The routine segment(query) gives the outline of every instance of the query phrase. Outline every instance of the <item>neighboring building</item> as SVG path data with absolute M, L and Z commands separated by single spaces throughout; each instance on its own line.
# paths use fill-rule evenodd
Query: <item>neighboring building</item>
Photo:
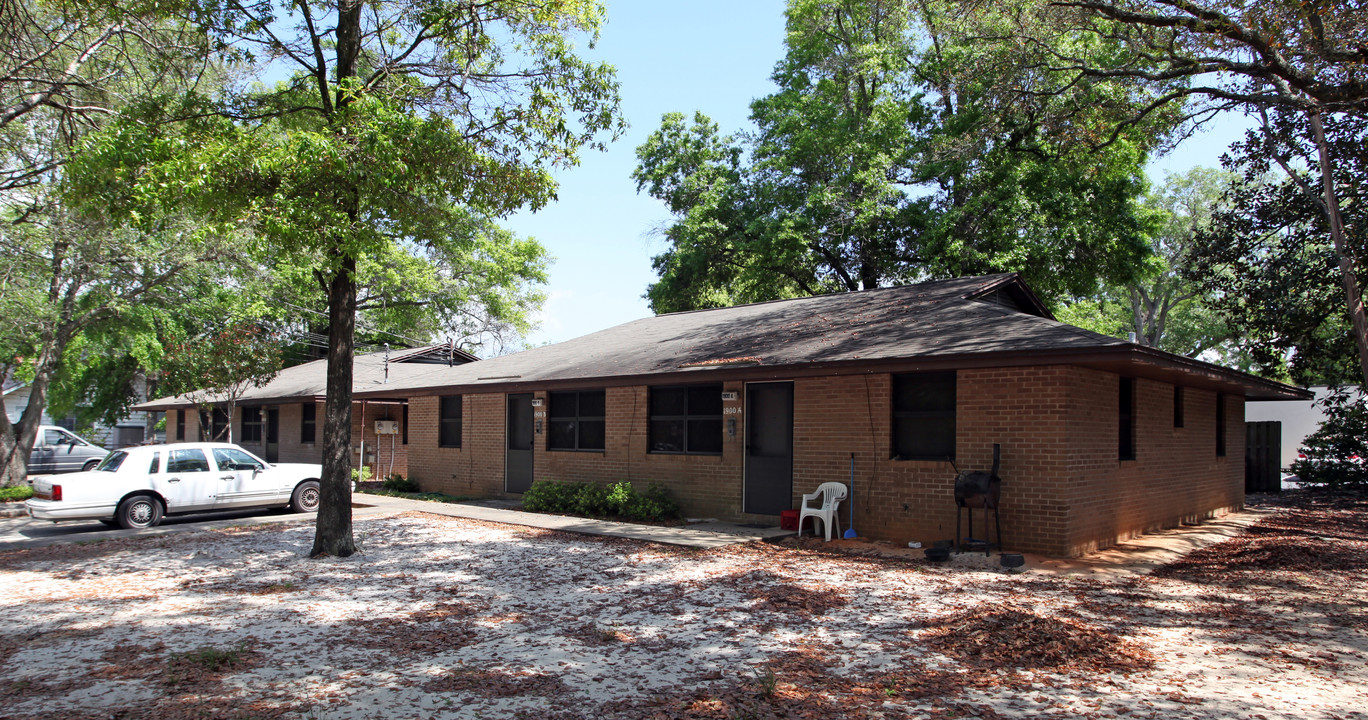
M 852 453 L 855 461 L 854 526 L 862 536 L 924 543 L 953 537 L 956 513 L 952 490 L 957 469 L 987 470 L 995 443 L 1002 444 L 1002 523 L 1007 547 L 1059 556 L 1077 555 L 1137 534 L 1243 507 L 1245 399 L 1294 400 L 1311 397 L 1301 389 L 1058 323 L 1015 273 L 666 315 L 642 319 L 569 341 L 466 365 L 414 365 L 382 387 L 357 381 L 355 402 L 402 402 L 407 412 L 406 474 L 427 490 L 462 495 L 517 497 L 536 480 L 663 482 L 691 516 L 771 524 L 824 481 L 848 481 Z
M 262 387 L 249 389 L 238 400 L 231 420 L 233 441 L 271 462 L 321 462 L 324 403 L 326 392 L 326 360 L 318 360 L 284 369 Z M 370 396 L 352 402 L 352 466 L 367 465 L 376 479 L 395 473 L 407 476 L 407 404 L 402 397 L 385 397 L 383 389 L 423 368 L 463 364 L 477 360 L 475 356 L 445 344 L 420 348 L 363 354 L 354 358 L 353 392 L 373 391 Z M 225 403 L 210 411 L 204 411 L 183 396 L 156 399 L 136 406 L 140 410 L 166 411 L 166 436 L 168 443 L 227 437 L 219 431 L 228 421 Z
M 1250 402 L 1246 404 L 1245 421 L 1250 422 L 1277 421 L 1281 423 L 1281 450 L 1280 459 L 1281 467 L 1285 472 L 1297 458 L 1298 453 L 1305 438 L 1320 428 L 1325 419 L 1325 415 L 1318 403 L 1327 393 L 1328 388 L 1324 386 L 1314 386 L 1308 389 L 1314 394 L 1314 400 L 1309 399 L 1291 402 Z
M 155 429 L 157 418 L 155 414 L 133 409 L 113 426 L 98 424 L 87 431 L 78 428 L 75 417 L 52 418 L 45 407 L 40 424 L 59 426 L 76 433 L 83 433 L 84 439 L 108 449 L 114 449 L 141 444 L 150 441 L 159 441 L 162 436 Z M 11 423 L 17 423 L 28 405 L 30 388 L 27 384 L 6 379 L 3 388 L 3 395 L 6 413 Z M 146 400 L 149 383 L 140 373 L 134 381 L 134 392 L 139 399 Z

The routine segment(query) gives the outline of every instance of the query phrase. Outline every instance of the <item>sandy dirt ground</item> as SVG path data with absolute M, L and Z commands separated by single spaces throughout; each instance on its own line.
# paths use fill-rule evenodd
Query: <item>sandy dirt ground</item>
M 1198 550 L 1145 576 L 1105 574 L 1090 577 L 931 566 L 920 560 L 834 552 L 811 540 L 699 551 L 413 513 L 358 521 L 362 555 L 305 560 L 313 533 L 308 522 L 0 552 L 0 718 L 900 718 L 905 717 L 1368 718 L 1368 501 L 1358 497 L 1319 498 L 1299 495 L 1232 540 Z

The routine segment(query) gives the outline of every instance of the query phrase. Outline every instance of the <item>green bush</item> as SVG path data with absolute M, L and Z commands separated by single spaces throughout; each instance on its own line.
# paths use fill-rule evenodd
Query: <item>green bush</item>
M 0 487 L 0 502 L 24 501 L 34 496 L 34 492 L 31 486 L 25 485 L 20 485 L 9 487 Z
M 523 509 L 535 512 L 566 513 L 578 512 L 580 484 L 574 483 L 564 483 L 553 481 L 540 481 L 534 483 L 530 489 L 523 494 Z
M 1333 387 L 1316 404 L 1321 407 L 1326 417 L 1320 428 L 1304 440 L 1300 453 L 1307 458 L 1293 463 L 1291 470 L 1303 483 L 1334 488 L 1343 486 L 1368 484 L 1368 396 L 1353 393 L 1345 388 Z
M 552 481 L 538 481 L 523 495 L 523 509 L 535 512 L 561 513 L 599 517 L 616 517 L 639 520 L 665 520 L 679 518 L 680 512 L 679 505 L 664 486 L 652 483 L 644 492 L 637 492 L 630 482 L 619 482 L 608 485 L 597 483 L 571 483 Z
M 353 468 L 351 471 L 351 478 L 353 482 L 369 482 L 371 479 L 371 475 L 369 466 L 363 466 L 359 468 Z
M 675 519 L 681 517 L 681 511 L 678 503 L 664 485 L 652 483 L 643 493 L 634 494 L 628 505 L 628 510 L 624 514 L 635 518 L 651 520 L 660 520 Z
M 420 487 L 415 481 L 405 478 L 402 474 L 396 473 L 391 473 L 384 481 L 382 487 L 387 490 L 399 492 L 417 493 L 421 491 Z

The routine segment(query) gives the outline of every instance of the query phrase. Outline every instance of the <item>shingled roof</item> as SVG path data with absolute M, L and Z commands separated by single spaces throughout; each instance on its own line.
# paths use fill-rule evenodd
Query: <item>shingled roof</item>
M 283 369 L 268 383 L 261 387 L 248 389 L 238 400 L 238 404 L 247 406 L 311 400 L 322 401 L 326 393 L 326 358 Z M 391 384 L 436 367 L 448 367 L 437 361 L 444 360 L 458 365 L 478 360 L 475 356 L 445 344 L 409 349 L 397 349 L 389 352 L 388 379 Z M 385 351 L 356 355 L 353 366 L 353 393 L 387 387 Z M 194 405 L 186 396 L 169 396 L 134 405 L 134 410 L 163 410 Z
M 1306 393 L 1296 388 L 1085 330 L 1056 321 L 1016 274 L 999 274 L 647 317 L 560 343 L 457 367 L 424 366 L 391 381 L 382 388 L 358 389 L 358 398 L 383 395 L 420 395 L 579 386 L 691 380 L 690 375 L 706 373 L 713 378 L 763 379 L 834 373 L 1043 364 L 1076 364 L 1238 393 L 1258 399 L 1299 399 Z

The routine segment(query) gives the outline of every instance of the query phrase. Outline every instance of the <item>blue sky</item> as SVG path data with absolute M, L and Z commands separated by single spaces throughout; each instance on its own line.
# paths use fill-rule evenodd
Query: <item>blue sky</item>
M 650 260 L 665 248 L 654 232 L 671 218 L 665 206 L 645 195 L 638 195 L 630 175 L 635 166 L 635 149 L 658 126 L 663 113 L 703 111 L 730 133 L 747 127 L 750 101 L 774 91 L 768 75 L 783 53 L 783 0 L 692 0 L 683 4 L 650 0 L 608 1 L 608 22 L 597 47 L 585 55 L 615 64 L 621 84 L 622 110 L 631 128 L 606 152 L 586 152 L 580 166 L 559 173 L 559 199 L 537 213 L 521 212 L 504 223 L 517 233 L 539 239 L 554 258 L 539 328 L 527 337 L 530 345 L 562 341 L 651 314 L 642 295 L 654 277 Z M 1179 172 L 1197 165 L 1218 166 L 1221 153 L 1242 133 L 1243 123 L 1238 119 L 1214 122 L 1212 129 L 1187 140 L 1168 156 L 1152 163 L 1151 176 L 1158 182 L 1165 172 Z

